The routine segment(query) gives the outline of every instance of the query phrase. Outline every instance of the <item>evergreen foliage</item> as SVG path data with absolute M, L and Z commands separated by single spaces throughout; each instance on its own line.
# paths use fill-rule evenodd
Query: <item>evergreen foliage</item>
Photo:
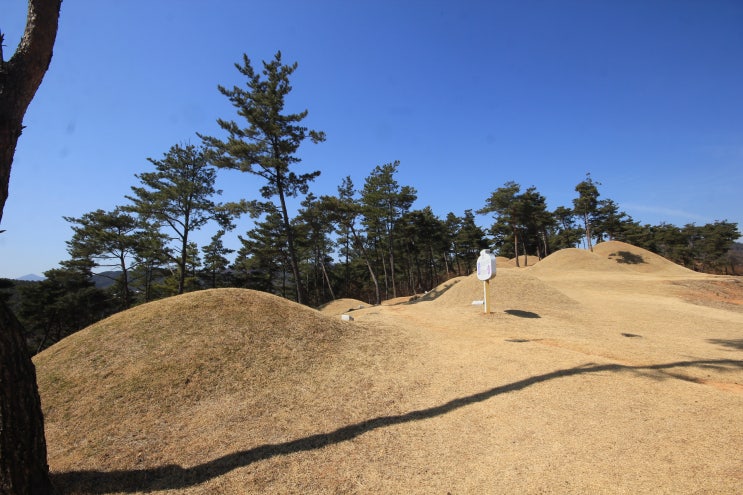
M 73 259 L 87 260 L 94 266 L 100 266 L 118 269 L 120 274 L 115 281 L 118 286 L 122 309 L 127 309 L 131 304 L 131 292 L 129 286 L 129 269 L 133 260 L 140 248 L 140 223 L 137 218 L 124 212 L 119 207 L 110 212 L 106 212 L 100 209 L 86 214 L 79 218 L 69 217 L 63 219 L 73 224 L 72 228 L 74 233 L 72 239 L 67 242 L 68 251 Z
M 601 184 L 592 180 L 590 173 L 586 173 L 586 179 L 582 181 L 575 187 L 575 191 L 578 193 L 578 197 L 573 200 L 573 211 L 582 219 L 584 224 L 586 244 L 588 249 L 592 252 L 592 232 L 591 217 L 597 213 L 599 192 L 597 186 Z
M 211 239 L 210 243 L 202 248 L 203 258 L 203 267 L 204 273 L 209 281 L 209 286 L 213 288 L 226 286 L 226 271 L 230 263 L 229 259 L 226 256 L 236 251 L 225 247 L 222 240 L 226 230 L 221 229 Z
M 175 293 L 182 294 L 186 288 L 186 281 L 189 266 L 194 266 L 194 257 L 198 255 L 189 251 L 191 233 L 199 229 L 212 220 L 217 221 L 222 229 L 233 229 L 232 219 L 246 210 L 246 204 L 217 204 L 210 198 L 223 192 L 215 189 L 216 171 L 208 161 L 204 150 L 191 145 L 173 145 L 161 160 L 147 158 L 156 168 L 156 172 L 146 172 L 136 175 L 142 185 L 132 187 L 133 196 L 127 196 L 133 205 L 125 207 L 128 211 L 135 212 L 143 218 L 165 227 L 171 232 L 173 244 L 167 254 L 177 267 L 177 283 Z
M 65 337 L 115 312 L 116 307 L 105 292 L 96 288 L 90 279 L 90 272 L 83 265 L 73 263 L 58 269 L 54 269 L 44 272 L 45 280 L 20 286 L 18 309 L 18 317 L 25 327 L 27 343 L 31 352 L 36 353 L 53 344 Z
M 265 182 L 260 191 L 265 199 L 278 197 L 283 233 L 283 241 L 286 245 L 296 289 L 296 300 L 300 303 L 306 303 L 305 290 L 300 273 L 298 256 L 295 244 L 296 236 L 289 215 L 287 198 L 307 194 L 310 182 L 320 175 L 320 171 L 298 173 L 293 170 L 300 161 L 296 154 L 303 141 L 308 138 L 316 144 L 325 140 L 325 133 L 311 130 L 299 124 L 309 115 L 307 110 L 297 113 L 284 113 L 285 100 L 292 88 L 288 80 L 299 64 L 283 65 L 280 50 L 271 62 L 264 62 L 261 74 L 255 71 L 248 56 L 244 54 L 242 65 L 235 64 L 239 72 L 247 78 L 247 90 L 236 86 L 229 90 L 221 85 L 217 88 L 237 108 L 237 113 L 247 121 L 247 127 L 241 127 L 237 122 L 218 119 L 218 125 L 229 134 L 226 140 L 200 135 L 205 144 L 213 151 L 214 163 L 219 167 L 247 172 L 263 178 Z
M 396 161 L 376 167 L 366 179 L 360 197 L 362 221 L 376 256 L 381 262 L 386 298 L 397 298 L 395 251 L 396 224 L 409 209 L 417 198 L 417 191 L 412 186 L 400 186 L 395 178 L 400 162 Z
M 119 301 L 119 308 L 181 292 L 208 287 L 236 286 L 265 291 L 315 306 L 343 296 L 375 303 L 400 296 L 411 296 L 431 290 L 451 277 L 470 274 L 481 250 L 491 246 L 499 255 L 528 261 L 528 256 L 545 257 L 556 250 L 613 239 L 635 244 L 695 270 L 736 273 L 743 256 L 730 250 L 739 235 L 737 225 L 723 220 L 702 226 L 640 225 L 608 198 L 599 199 L 598 183 L 588 174 L 576 187 L 572 208 L 561 206 L 549 212 L 546 199 L 534 186 L 524 189 L 512 180 L 493 191 L 477 214 L 493 214 L 493 222 L 487 232 L 477 225 L 474 210 L 466 209 L 461 217 L 451 211 L 441 220 L 429 206 L 413 209 L 418 194 L 414 187 L 398 183 L 399 160 L 374 167 L 357 190 L 350 176 L 343 178 L 336 195 L 316 197 L 308 187 L 320 172 L 297 173 L 298 149 L 305 139 L 320 143 L 325 135 L 300 126 L 308 112 L 284 113 L 285 98 L 291 90 L 289 78 L 298 65 L 283 66 L 279 52 L 271 62 L 263 62 L 263 72 L 257 74 L 246 55 L 237 67 L 247 79 L 247 88 L 220 89 L 247 122 L 244 128 L 234 122 L 218 120 L 228 135 L 226 141 L 203 135 L 204 147 L 174 145 L 161 160 L 148 159 L 157 170 L 136 175 L 142 185 L 132 188 L 131 205 L 108 212 L 97 210 L 77 218 L 65 217 L 74 227 L 68 246 L 71 257 L 60 271 L 50 271 L 46 282 L 23 292 L 22 315 L 42 340 L 52 341 L 77 328 L 82 322 L 108 313 L 111 297 Z M 257 175 L 265 181 L 257 192 L 265 199 L 223 204 L 214 203 L 217 168 L 233 169 Z M 250 212 L 254 226 L 238 237 L 240 244 L 232 262 L 228 258 L 236 251 L 222 242 L 238 214 Z M 94 267 L 117 267 L 117 283 L 106 293 L 92 287 L 91 276 Z M 212 221 L 221 226 L 208 244 L 198 247 L 190 234 Z M 292 219 L 286 199 L 304 196 Z M 80 303 L 94 310 L 86 314 Z

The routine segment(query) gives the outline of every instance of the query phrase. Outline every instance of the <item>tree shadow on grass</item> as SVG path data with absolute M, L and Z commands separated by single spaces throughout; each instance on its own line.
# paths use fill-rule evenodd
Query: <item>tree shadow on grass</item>
M 628 264 L 639 264 L 646 263 L 642 255 L 637 254 L 627 251 L 618 251 L 618 252 L 610 254 L 608 258 L 613 259 L 619 263 Z
M 715 344 L 730 348 L 739 350 L 743 350 L 743 339 L 708 339 L 707 341 L 713 344 Z
M 167 465 L 153 468 L 111 471 L 96 471 L 92 470 L 52 473 L 52 481 L 65 492 L 84 494 L 101 494 L 119 492 L 143 492 L 172 489 L 182 489 L 200 484 L 236 469 L 279 456 L 318 449 L 350 440 L 371 431 L 396 425 L 438 417 L 469 405 L 483 402 L 497 396 L 522 390 L 531 386 L 557 379 L 585 374 L 607 372 L 630 372 L 644 375 L 661 372 L 660 379 L 677 378 L 694 381 L 675 370 L 679 368 L 712 368 L 722 372 L 743 369 L 743 360 L 695 360 L 644 366 L 628 366 L 617 364 L 599 364 L 591 363 L 571 368 L 558 370 L 499 386 L 474 394 L 455 399 L 440 405 L 403 414 L 377 417 L 340 428 L 328 433 L 321 433 L 277 444 L 267 444 L 226 455 L 205 463 L 188 468 L 172 465 Z

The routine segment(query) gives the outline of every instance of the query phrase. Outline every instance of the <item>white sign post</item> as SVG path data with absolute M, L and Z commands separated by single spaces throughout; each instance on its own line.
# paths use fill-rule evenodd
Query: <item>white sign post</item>
M 483 288 L 484 292 L 483 307 L 484 313 L 488 314 L 490 312 L 489 295 L 489 280 L 496 276 L 496 259 L 489 249 L 485 249 L 480 252 L 480 255 L 477 261 L 477 275 L 478 279 L 483 281 Z

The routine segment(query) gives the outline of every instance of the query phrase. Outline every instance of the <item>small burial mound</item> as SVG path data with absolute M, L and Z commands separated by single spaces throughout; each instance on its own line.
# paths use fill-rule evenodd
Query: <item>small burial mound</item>
M 528 310 L 534 312 L 555 312 L 570 308 L 575 308 L 578 302 L 538 279 L 522 271 L 504 270 L 496 272 L 496 277 L 490 280 L 491 303 L 496 311 L 513 309 Z M 432 303 L 440 308 L 448 308 L 468 306 L 474 301 L 483 300 L 483 282 L 474 274 L 467 277 L 462 277 L 460 281 L 445 292 Z
M 186 487 L 216 476 L 224 466 L 214 460 L 261 445 L 272 444 L 357 421 L 359 417 L 374 417 L 388 410 L 382 405 L 356 397 L 361 386 L 373 398 L 377 392 L 392 401 L 404 394 L 401 384 L 375 382 L 374 376 L 385 368 L 405 370 L 409 339 L 393 328 L 377 326 L 373 332 L 362 325 L 353 324 L 272 295 L 244 289 L 216 289 L 191 293 L 152 302 L 109 317 L 57 343 L 34 358 L 44 413 L 50 466 L 55 482 L 66 493 L 144 492 L 165 487 Z M 184 480 L 184 469 L 192 466 L 191 478 Z
M 496 262 L 498 267 L 506 268 L 525 267 L 536 265 L 541 260 L 535 255 L 519 255 L 518 258 L 518 266 L 517 263 L 517 258 L 511 258 L 497 257 Z
M 319 307 L 318 310 L 322 313 L 328 315 L 334 315 L 336 316 L 344 314 L 371 306 L 371 305 L 360 300 L 351 298 L 341 298 L 327 303 Z
M 586 250 L 574 248 L 566 248 L 553 253 L 541 260 L 539 264 L 529 268 L 529 272 L 536 275 L 542 275 L 565 274 L 578 271 L 626 272 L 626 268 L 622 265 L 609 260 L 604 257 Z
M 598 244 L 593 247 L 593 252 L 597 255 L 603 257 L 620 265 L 632 271 L 643 273 L 686 276 L 696 274 L 695 272 L 679 265 L 659 255 L 642 248 L 637 247 L 620 241 L 606 241 Z

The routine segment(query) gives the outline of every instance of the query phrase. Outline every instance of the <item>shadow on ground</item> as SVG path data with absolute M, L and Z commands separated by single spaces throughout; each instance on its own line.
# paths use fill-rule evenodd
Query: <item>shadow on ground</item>
M 708 339 L 709 343 L 720 345 L 724 347 L 740 350 L 743 350 L 743 339 Z
M 519 317 L 524 318 L 542 318 L 539 314 L 533 312 L 515 309 L 509 309 L 504 311 L 506 313 L 510 315 Z
M 642 256 L 628 251 L 618 251 L 620 252 L 613 253 L 608 256 L 613 259 L 619 263 L 628 264 L 639 264 L 646 263 Z
M 444 404 L 399 415 L 381 416 L 343 427 L 331 432 L 317 434 L 277 444 L 266 444 L 220 457 L 211 461 L 188 468 L 172 465 L 167 465 L 153 468 L 112 471 L 73 471 L 51 474 L 53 482 L 63 493 L 70 492 L 80 494 L 100 494 L 120 492 L 143 492 L 172 489 L 182 489 L 200 484 L 234 470 L 263 460 L 305 451 L 311 451 L 350 440 L 366 433 L 382 428 L 441 416 L 469 405 L 483 402 L 497 396 L 519 391 L 531 386 L 557 379 L 592 373 L 627 372 L 652 376 L 658 379 L 686 378 L 676 369 L 695 368 L 713 369 L 723 372 L 743 369 L 743 360 L 695 360 L 643 366 L 629 366 L 617 364 L 599 364 L 591 363 L 571 368 L 558 370 L 499 386 L 474 394 L 455 399 Z
M 445 293 L 449 289 L 455 285 L 461 280 L 456 279 L 444 283 L 442 288 L 438 290 L 433 290 L 423 294 L 414 296 L 407 302 L 414 303 L 424 301 L 432 301 L 436 299 Z

